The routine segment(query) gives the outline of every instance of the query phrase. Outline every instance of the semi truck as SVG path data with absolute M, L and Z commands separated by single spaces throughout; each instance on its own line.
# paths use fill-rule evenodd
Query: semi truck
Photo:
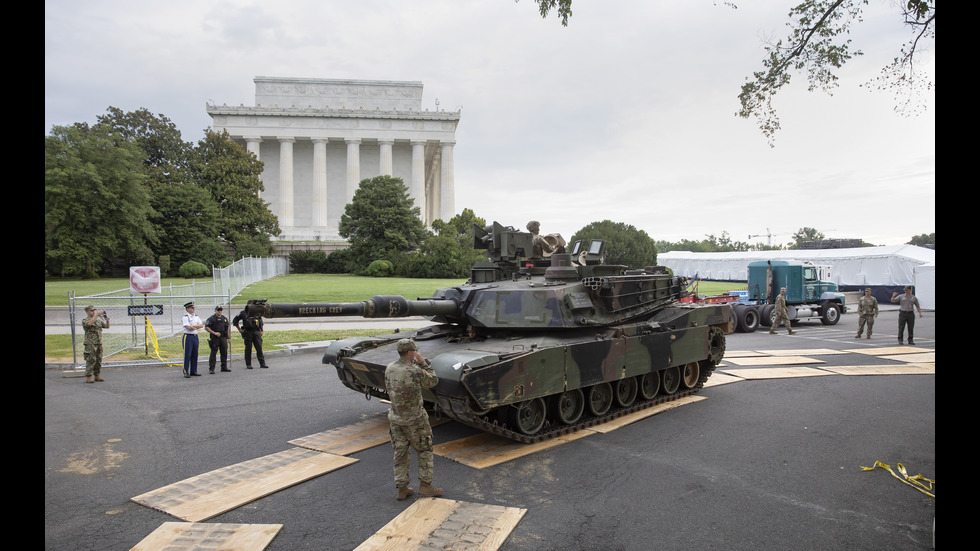
M 731 322 L 737 332 L 753 332 L 760 326 L 770 327 L 775 317 L 775 300 L 781 288 L 785 287 L 788 316 L 792 323 L 802 319 L 819 318 L 824 325 L 837 325 L 841 315 L 847 312 L 844 295 L 838 291 L 838 285 L 831 281 L 831 267 L 824 265 L 816 265 L 811 262 L 791 260 L 762 260 L 748 263 L 748 289 L 746 293 L 698 297 L 693 294 L 691 301 L 701 303 L 730 303 L 733 309 Z

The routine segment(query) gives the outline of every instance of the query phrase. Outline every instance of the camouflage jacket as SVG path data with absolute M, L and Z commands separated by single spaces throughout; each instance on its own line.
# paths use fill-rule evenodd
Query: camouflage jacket
M 878 302 L 876 298 L 872 296 L 861 296 L 858 305 L 858 315 L 878 315 L 879 311 Z
M 787 309 L 786 300 L 784 295 L 780 294 L 781 295 L 777 295 L 775 302 L 775 311 L 777 315 L 786 315 L 788 311 Z
M 107 325 L 106 321 L 100 316 L 95 318 L 95 321 L 90 325 L 87 323 L 88 319 L 83 320 L 82 324 L 84 331 L 84 345 L 102 345 L 102 331 Z
M 385 379 L 387 391 L 389 395 L 391 408 L 388 415 L 390 421 L 395 424 L 404 425 L 412 424 L 426 415 L 423 405 L 421 390 L 431 388 L 438 383 L 438 378 L 435 374 L 427 358 L 424 366 L 416 365 L 404 360 L 400 359 L 386 366 Z

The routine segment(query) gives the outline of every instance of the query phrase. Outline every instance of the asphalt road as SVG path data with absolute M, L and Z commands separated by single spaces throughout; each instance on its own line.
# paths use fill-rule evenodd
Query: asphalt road
M 436 455 L 436 482 L 450 499 L 523 508 L 528 510 L 501 550 L 792 549 L 930 549 L 934 540 L 935 501 L 880 470 L 861 471 L 879 461 L 936 480 L 935 375 L 829 376 L 737 382 L 703 389 L 705 400 L 661 413 L 607 434 L 597 434 L 481 471 Z M 135 367 L 104 369 L 105 383 L 88 384 L 51 369 L 45 369 L 45 550 L 129 550 L 163 523 L 180 520 L 130 501 L 132 497 L 219 468 L 289 449 L 288 440 L 351 424 L 385 411 L 387 406 L 342 387 L 332 366 L 321 365 L 319 352 L 269 357 L 270 370 L 246 370 L 239 359 L 230 372 L 187 379 L 174 367 Z M 402 511 L 414 500 L 395 501 L 389 446 L 379 446 L 352 455 L 359 462 L 277 492 L 213 518 L 209 522 L 284 524 L 267 550 L 354 549 Z M 793 336 L 763 332 L 728 335 L 728 351 L 815 348 L 847 349 L 895 345 L 896 312 L 886 311 L 878 318 L 874 339 L 853 339 L 857 317 L 849 314 L 836 327 L 802 322 Z M 916 324 L 916 346 L 935 350 L 935 312 L 927 312 Z M 821 356 L 830 366 L 895 362 L 872 356 L 845 354 Z M 434 429 L 436 444 L 475 434 L 474 430 L 451 422 Z

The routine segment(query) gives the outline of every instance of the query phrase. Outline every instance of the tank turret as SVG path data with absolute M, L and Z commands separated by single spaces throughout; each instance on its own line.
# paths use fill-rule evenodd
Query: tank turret
M 604 241 L 577 242 L 565 253 L 563 239 L 554 235 L 548 258 L 530 258 L 537 236 L 495 223 L 487 228 L 474 227 L 474 247 L 487 250 L 487 261 L 476 263 L 466 284 L 437 290 L 432 296 L 411 300 L 401 296 L 381 295 L 355 303 L 271 303 L 262 299 L 246 306 L 248 313 L 271 317 L 298 317 L 361 316 L 368 318 L 426 317 L 437 324 L 406 333 L 342 339 L 329 344 L 322 362 L 334 365 L 343 384 L 366 395 L 386 398 L 384 367 L 398 357 L 393 343 L 404 337 L 413 338 L 440 378 L 439 385 L 422 394 L 428 406 L 462 423 L 520 441 L 531 442 L 559 435 L 699 390 L 725 352 L 725 334 L 731 332 L 731 307 L 726 304 L 700 305 L 680 304 L 687 282 L 660 266 L 634 270 L 604 263 Z

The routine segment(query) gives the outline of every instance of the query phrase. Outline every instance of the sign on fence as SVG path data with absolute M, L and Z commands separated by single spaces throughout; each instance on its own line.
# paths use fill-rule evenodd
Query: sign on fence
M 128 316 L 144 316 L 163 315 L 163 305 L 130 305 L 126 307 Z
M 152 293 L 162 293 L 161 286 L 160 268 L 155 266 L 139 266 L 137 267 L 130 267 L 130 291 L 133 293 L 139 293 L 143 294 Z

